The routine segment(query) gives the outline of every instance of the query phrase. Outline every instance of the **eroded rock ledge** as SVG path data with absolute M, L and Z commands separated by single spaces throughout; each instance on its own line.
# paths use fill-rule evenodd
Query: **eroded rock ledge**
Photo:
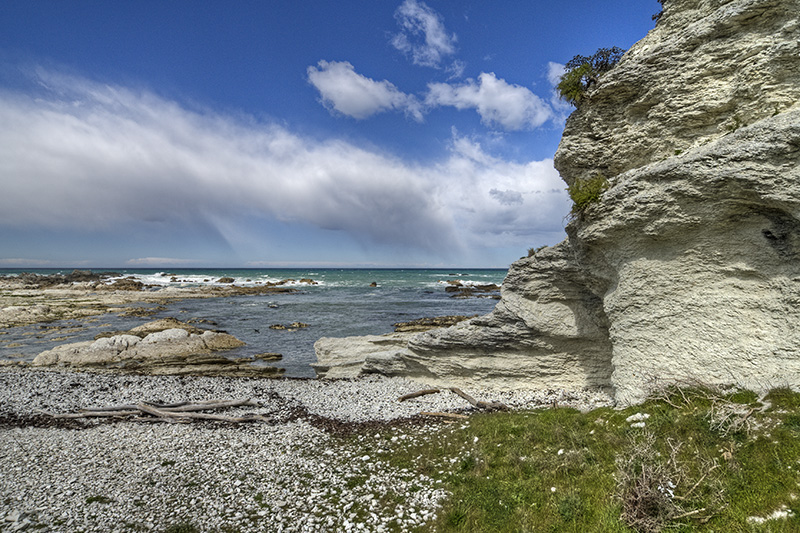
M 65 344 L 39 354 L 31 365 L 37 367 L 52 367 L 95 368 L 121 370 L 157 375 L 170 374 L 227 375 L 275 375 L 281 373 L 281 369 L 269 366 L 253 366 L 254 358 L 227 358 L 217 353 L 239 347 L 246 344 L 227 333 L 199 329 L 171 318 L 154 321 L 138 326 L 127 332 L 113 332 L 109 335 L 100 335 L 96 340 Z M 276 354 L 271 354 L 270 361 L 281 357 Z
M 736 384 L 756 389 L 785 385 L 800 387 L 800 127 L 800 0 L 663 0 L 664 12 L 655 29 L 628 51 L 616 68 L 604 75 L 569 119 L 554 162 L 566 183 L 601 177 L 610 185 L 601 200 L 570 220 L 567 241 L 514 263 L 502 288 L 502 297 L 493 313 L 448 328 L 418 334 L 368 355 L 357 371 L 407 375 L 432 384 L 476 383 L 514 388 L 602 386 L 612 388 L 619 403 L 642 401 L 650 390 L 674 383 Z M 333 347 L 334 341 L 322 339 L 317 351 Z

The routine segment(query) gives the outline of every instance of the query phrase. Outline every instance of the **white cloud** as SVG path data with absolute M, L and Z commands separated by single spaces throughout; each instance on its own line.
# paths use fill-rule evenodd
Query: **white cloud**
M 0 258 L 0 265 L 3 265 L 7 267 L 28 267 L 35 266 L 42 267 L 46 266 L 53 265 L 53 261 L 47 260 L 38 259 L 16 258 Z
M 493 242 L 496 246 L 530 243 L 546 234 L 545 241 L 550 242 L 562 235 L 561 222 L 564 215 L 569 210 L 570 201 L 564 189 L 564 184 L 550 159 L 525 163 L 505 161 L 487 154 L 479 142 L 454 132 L 451 148 L 451 156 L 439 170 L 442 175 L 459 176 L 459 179 L 449 179 L 441 192 L 459 227 L 463 229 L 467 247 L 480 248 L 484 242 Z
M 445 57 L 453 54 L 456 50 L 455 44 L 457 40 L 456 35 L 448 33 L 440 16 L 423 2 L 419 2 L 415 0 L 405 0 L 398 8 L 395 13 L 395 17 L 402 31 L 392 37 L 391 43 L 395 48 L 407 54 L 416 65 L 440 68 L 442 62 Z
M 547 73 L 547 77 L 548 81 L 552 87 L 557 86 L 559 82 L 565 71 L 565 65 L 559 63 L 553 62 L 548 62 Z
M 161 257 L 145 257 L 141 258 L 129 259 L 126 264 L 137 267 L 156 267 L 168 265 L 178 266 L 181 265 L 201 265 L 203 261 L 199 260 L 177 258 Z
M 321 60 L 317 67 L 309 66 L 307 72 L 309 81 L 320 93 L 322 102 L 327 108 L 357 119 L 363 119 L 377 113 L 393 110 L 403 111 L 417 120 L 422 120 L 420 105 L 416 98 L 402 92 L 388 80 L 377 81 L 357 73 L 350 62 L 330 62 Z
M 559 125 L 563 125 L 573 109 L 571 104 L 561 98 L 557 90 L 557 86 L 565 71 L 565 65 L 554 62 L 548 62 L 547 78 L 551 88 L 550 105 L 554 114 L 552 121 Z
M 531 233 L 561 234 L 561 221 L 569 202 L 551 160 L 526 163 L 507 162 L 492 156 L 473 140 L 454 135 L 451 151 L 436 163 L 420 165 L 336 139 L 320 141 L 298 136 L 284 127 L 208 112 L 193 111 L 150 93 L 42 73 L 47 87 L 35 96 L 0 90 L 0 226 L 10 236 L 18 228 L 39 228 L 90 235 L 102 232 L 124 238 L 135 228 L 149 228 L 154 244 L 161 237 L 191 225 L 237 246 L 251 238 L 250 249 L 270 239 L 259 233 L 259 219 L 343 232 L 360 241 L 443 256 L 476 247 L 531 246 Z M 139 263 L 166 261 L 136 252 Z M 235 250 L 247 259 L 249 250 Z
M 514 190 L 508 190 L 490 189 L 489 194 L 501 204 L 506 206 L 519 205 L 523 203 L 523 198 L 521 192 Z
M 468 78 L 465 83 L 458 85 L 442 83 L 432 83 L 428 85 L 429 91 L 425 103 L 431 106 L 453 106 L 459 109 L 476 109 L 485 125 L 497 125 L 507 130 L 519 130 L 536 128 L 553 116 L 550 106 L 527 88 L 498 79 L 494 73 L 481 73 L 477 81 Z
M 466 66 L 466 62 L 457 59 L 452 62 L 452 64 L 444 70 L 449 74 L 448 80 L 460 78 L 463 76 Z

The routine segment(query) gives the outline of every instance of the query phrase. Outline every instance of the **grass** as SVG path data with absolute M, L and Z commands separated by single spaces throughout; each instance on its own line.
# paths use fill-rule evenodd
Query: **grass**
M 588 207 L 600 201 L 601 196 L 609 187 L 609 181 L 603 176 L 598 174 L 594 177 L 586 179 L 580 179 L 576 180 L 569 186 L 567 190 L 570 197 L 573 202 L 573 206 L 571 212 L 571 216 L 577 216 L 585 212 Z
M 762 399 L 747 391 L 723 392 L 701 389 L 671 391 L 642 405 L 621 410 L 605 408 L 585 413 L 566 408 L 510 413 L 474 414 L 470 421 L 393 447 L 386 459 L 394 466 L 425 475 L 439 474 L 451 496 L 439 514 L 436 530 L 465 532 L 584 531 L 617 532 L 699 531 L 718 532 L 800 532 L 800 395 L 784 388 L 775 390 Z M 643 428 L 632 427 L 626 418 L 637 413 L 649 413 Z M 759 521 L 781 510 L 789 516 Z

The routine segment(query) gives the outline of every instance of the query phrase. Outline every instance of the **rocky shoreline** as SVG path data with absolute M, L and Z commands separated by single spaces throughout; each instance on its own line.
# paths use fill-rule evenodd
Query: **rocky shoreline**
M 121 278 L 117 272 L 98 272 L 76 270 L 67 275 L 44 275 L 25 273 L 15 276 L 0 276 L 0 328 L 4 328 L 70 319 L 83 319 L 108 313 L 123 313 L 138 316 L 148 316 L 158 311 L 158 307 L 181 299 L 230 297 L 234 296 L 297 292 L 292 283 L 310 285 L 316 284 L 312 279 L 286 280 L 274 283 L 261 283 L 245 286 L 232 284 L 223 278 L 213 285 L 195 286 L 160 286 L 146 285 L 132 278 Z
M 389 463 L 393 451 L 435 438 L 441 432 L 465 425 L 476 406 L 449 390 L 400 402 L 398 398 L 421 390 L 421 384 L 402 377 L 367 376 L 354 379 L 296 379 L 276 377 L 276 367 L 250 368 L 250 361 L 229 360 L 215 352 L 239 341 L 223 332 L 198 328 L 195 324 L 167 318 L 123 330 L 103 331 L 92 340 L 63 344 L 41 353 L 33 363 L 14 361 L 0 367 L 0 531 L 327 531 L 418 531 L 430 527 L 446 494 L 447 463 L 435 472 L 399 468 Z M 79 272 L 54 278 L 0 278 L 0 329 L 67 318 L 88 322 L 91 316 L 112 312 L 147 316 L 148 311 L 182 298 L 207 298 L 296 289 L 283 286 L 240 287 L 219 282 L 211 286 L 150 288 L 122 278 L 108 284 L 108 272 L 95 279 L 82 279 L 89 274 Z M 78 419 L 55 417 L 93 407 L 244 399 L 256 404 L 225 409 L 223 416 L 257 420 L 239 423 L 182 419 L 171 422 L 138 416 Z M 599 391 L 499 391 L 474 387 L 464 389 L 473 402 L 499 402 L 514 410 L 564 405 L 586 410 L 614 403 L 606 393 Z M 401 337 L 459 323 L 470 317 L 450 316 L 394 324 Z M 307 323 L 276 324 L 273 329 L 297 330 Z
M 2 368 L 0 374 L 0 526 L 3 530 L 76 531 L 162 531 L 168 527 L 188 523 L 203 531 L 235 530 L 240 531 L 412 531 L 432 522 L 446 493 L 442 486 L 443 472 L 431 476 L 392 467 L 386 460 L 388 448 L 426 439 L 451 427 L 440 418 L 420 415 L 424 412 L 469 413 L 474 409 L 465 399 L 446 391 L 401 402 L 398 397 L 417 391 L 421 386 L 403 378 L 370 377 L 353 380 L 276 379 L 181 376 L 150 376 L 26 368 Z M 203 422 L 171 423 L 136 420 L 60 420 L 47 415 L 123 403 L 248 398 L 259 404 L 227 410 L 226 415 L 259 414 L 263 421 L 241 424 Z M 599 392 L 531 391 L 510 392 L 467 390 L 480 401 L 499 401 L 516 410 L 563 404 L 586 410 L 613 403 L 609 396 Z

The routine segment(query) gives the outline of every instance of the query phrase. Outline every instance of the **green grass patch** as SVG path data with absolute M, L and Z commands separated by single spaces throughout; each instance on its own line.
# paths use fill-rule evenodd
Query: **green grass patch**
M 567 189 L 569 195 L 573 202 L 571 213 L 574 216 L 581 214 L 591 205 L 599 202 L 602 193 L 609 188 L 609 182 L 603 175 L 598 175 L 592 178 L 575 180 Z
M 781 532 L 800 531 L 800 394 L 778 388 L 763 398 L 749 391 L 674 390 L 636 407 L 619 410 L 605 408 L 583 413 L 567 408 L 508 413 L 474 414 L 466 424 L 458 424 L 392 445 L 387 460 L 394 467 L 442 479 L 451 496 L 439 514 L 434 530 L 470 532 L 573 531 L 629 532 L 692 531 Z M 647 414 L 644 427 L 633 427 L 627 418 L 638 413 Z

